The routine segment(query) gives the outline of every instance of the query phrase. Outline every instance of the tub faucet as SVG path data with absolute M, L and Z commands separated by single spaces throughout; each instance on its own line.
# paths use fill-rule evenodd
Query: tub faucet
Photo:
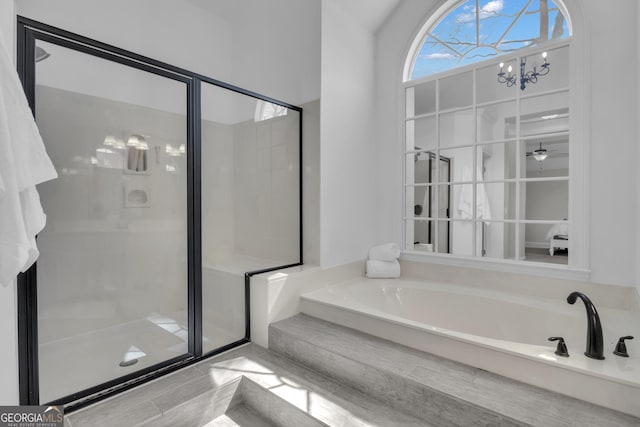
M 606 359 L 603 355 L 603 335 L 601 322 L 595 306 L 585 294 L 578 292 L 572 292 L 567 298 L 567 302 L 570 304 L 574 304 L 577 298 L 581 299 L 585 305 L 587 316 L 587 335 L 585 355 L 590 358 L 601 360 Z

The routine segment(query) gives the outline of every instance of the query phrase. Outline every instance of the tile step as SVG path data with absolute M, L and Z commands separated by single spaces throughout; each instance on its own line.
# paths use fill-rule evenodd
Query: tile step
M 205 425 L 204 427 L 273 427 L 274 425 L 260 415 L 255 413 L 253 409 L 244 405 L 239 405 Z
M 640 419 L 567 396 L 515 381 L 489 372 L 416 350 L 302 314 L 269 325 L 269 344 L 270 350 L 331 378 L 401 412 L 438 426 L 606 426 L 639 426 Z
M 283 426 L 287 427 L 350 426 L 375 426 L 414 427 L 431 425 L 422 420 L 395 410 L 355 390 L 284 357 L 254 344 L 247 345 L 214 357 L 99 403 L 69 414 L 66 420 L 74 427 L 110 427 L 117 425 L 148 427 L 177 426 L 193 427 L 234 426 Z

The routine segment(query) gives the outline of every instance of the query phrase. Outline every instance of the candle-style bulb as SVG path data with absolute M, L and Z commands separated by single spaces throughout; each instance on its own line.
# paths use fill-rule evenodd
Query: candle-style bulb
M 510 64 L 507 70 L 510 74 L 512 71 L 512 67 Z
M 546 61 L 547 56 L 547 52 L 543 52 L 542 55 L 543 59 L 545 59 Z
M 504 63 L 501 62 L 499 65 L 499 68 L 502 70 L 504 67 Z

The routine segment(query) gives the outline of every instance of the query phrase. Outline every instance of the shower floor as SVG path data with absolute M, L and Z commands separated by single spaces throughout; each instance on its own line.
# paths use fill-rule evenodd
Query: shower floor
M 48 402 L 114 379 L 181 355 L 187 352 L 188 331 L 185 311 L 164 314 L 152 313 L 145 318 L 95 331 L 41 344 L 39 348 L 40 402 Z M 204 321 L 208 335 L 203 338 L 203 345 L 207 348 L 218 348 L 242 338 Z M 138 359 L 135 364 L 123 367 L 119 363 Z

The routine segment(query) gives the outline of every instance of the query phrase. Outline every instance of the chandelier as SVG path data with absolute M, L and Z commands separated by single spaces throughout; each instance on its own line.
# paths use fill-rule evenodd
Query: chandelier
M 526 65 L 526 58 L 521 58 L 520 67 L 520 89 L 524 90 L 527 84 L 536 84 L 538 77 L 544 76 L 548 74 L 550 70 L 550 65 L 547 59 L 547 52 L 542 52 L 543 63 L 539 72 L 534 64 L 533 71 L 525 71 Z M 498 83 L 504 83 L 509 87 L 514 86 L 517 82 L 517 77 L 512 74 L 512 66 L 509 64 L 506 74 L 504 70 L 504 63 L 499 63 L 500 70 L 497 76 Z

